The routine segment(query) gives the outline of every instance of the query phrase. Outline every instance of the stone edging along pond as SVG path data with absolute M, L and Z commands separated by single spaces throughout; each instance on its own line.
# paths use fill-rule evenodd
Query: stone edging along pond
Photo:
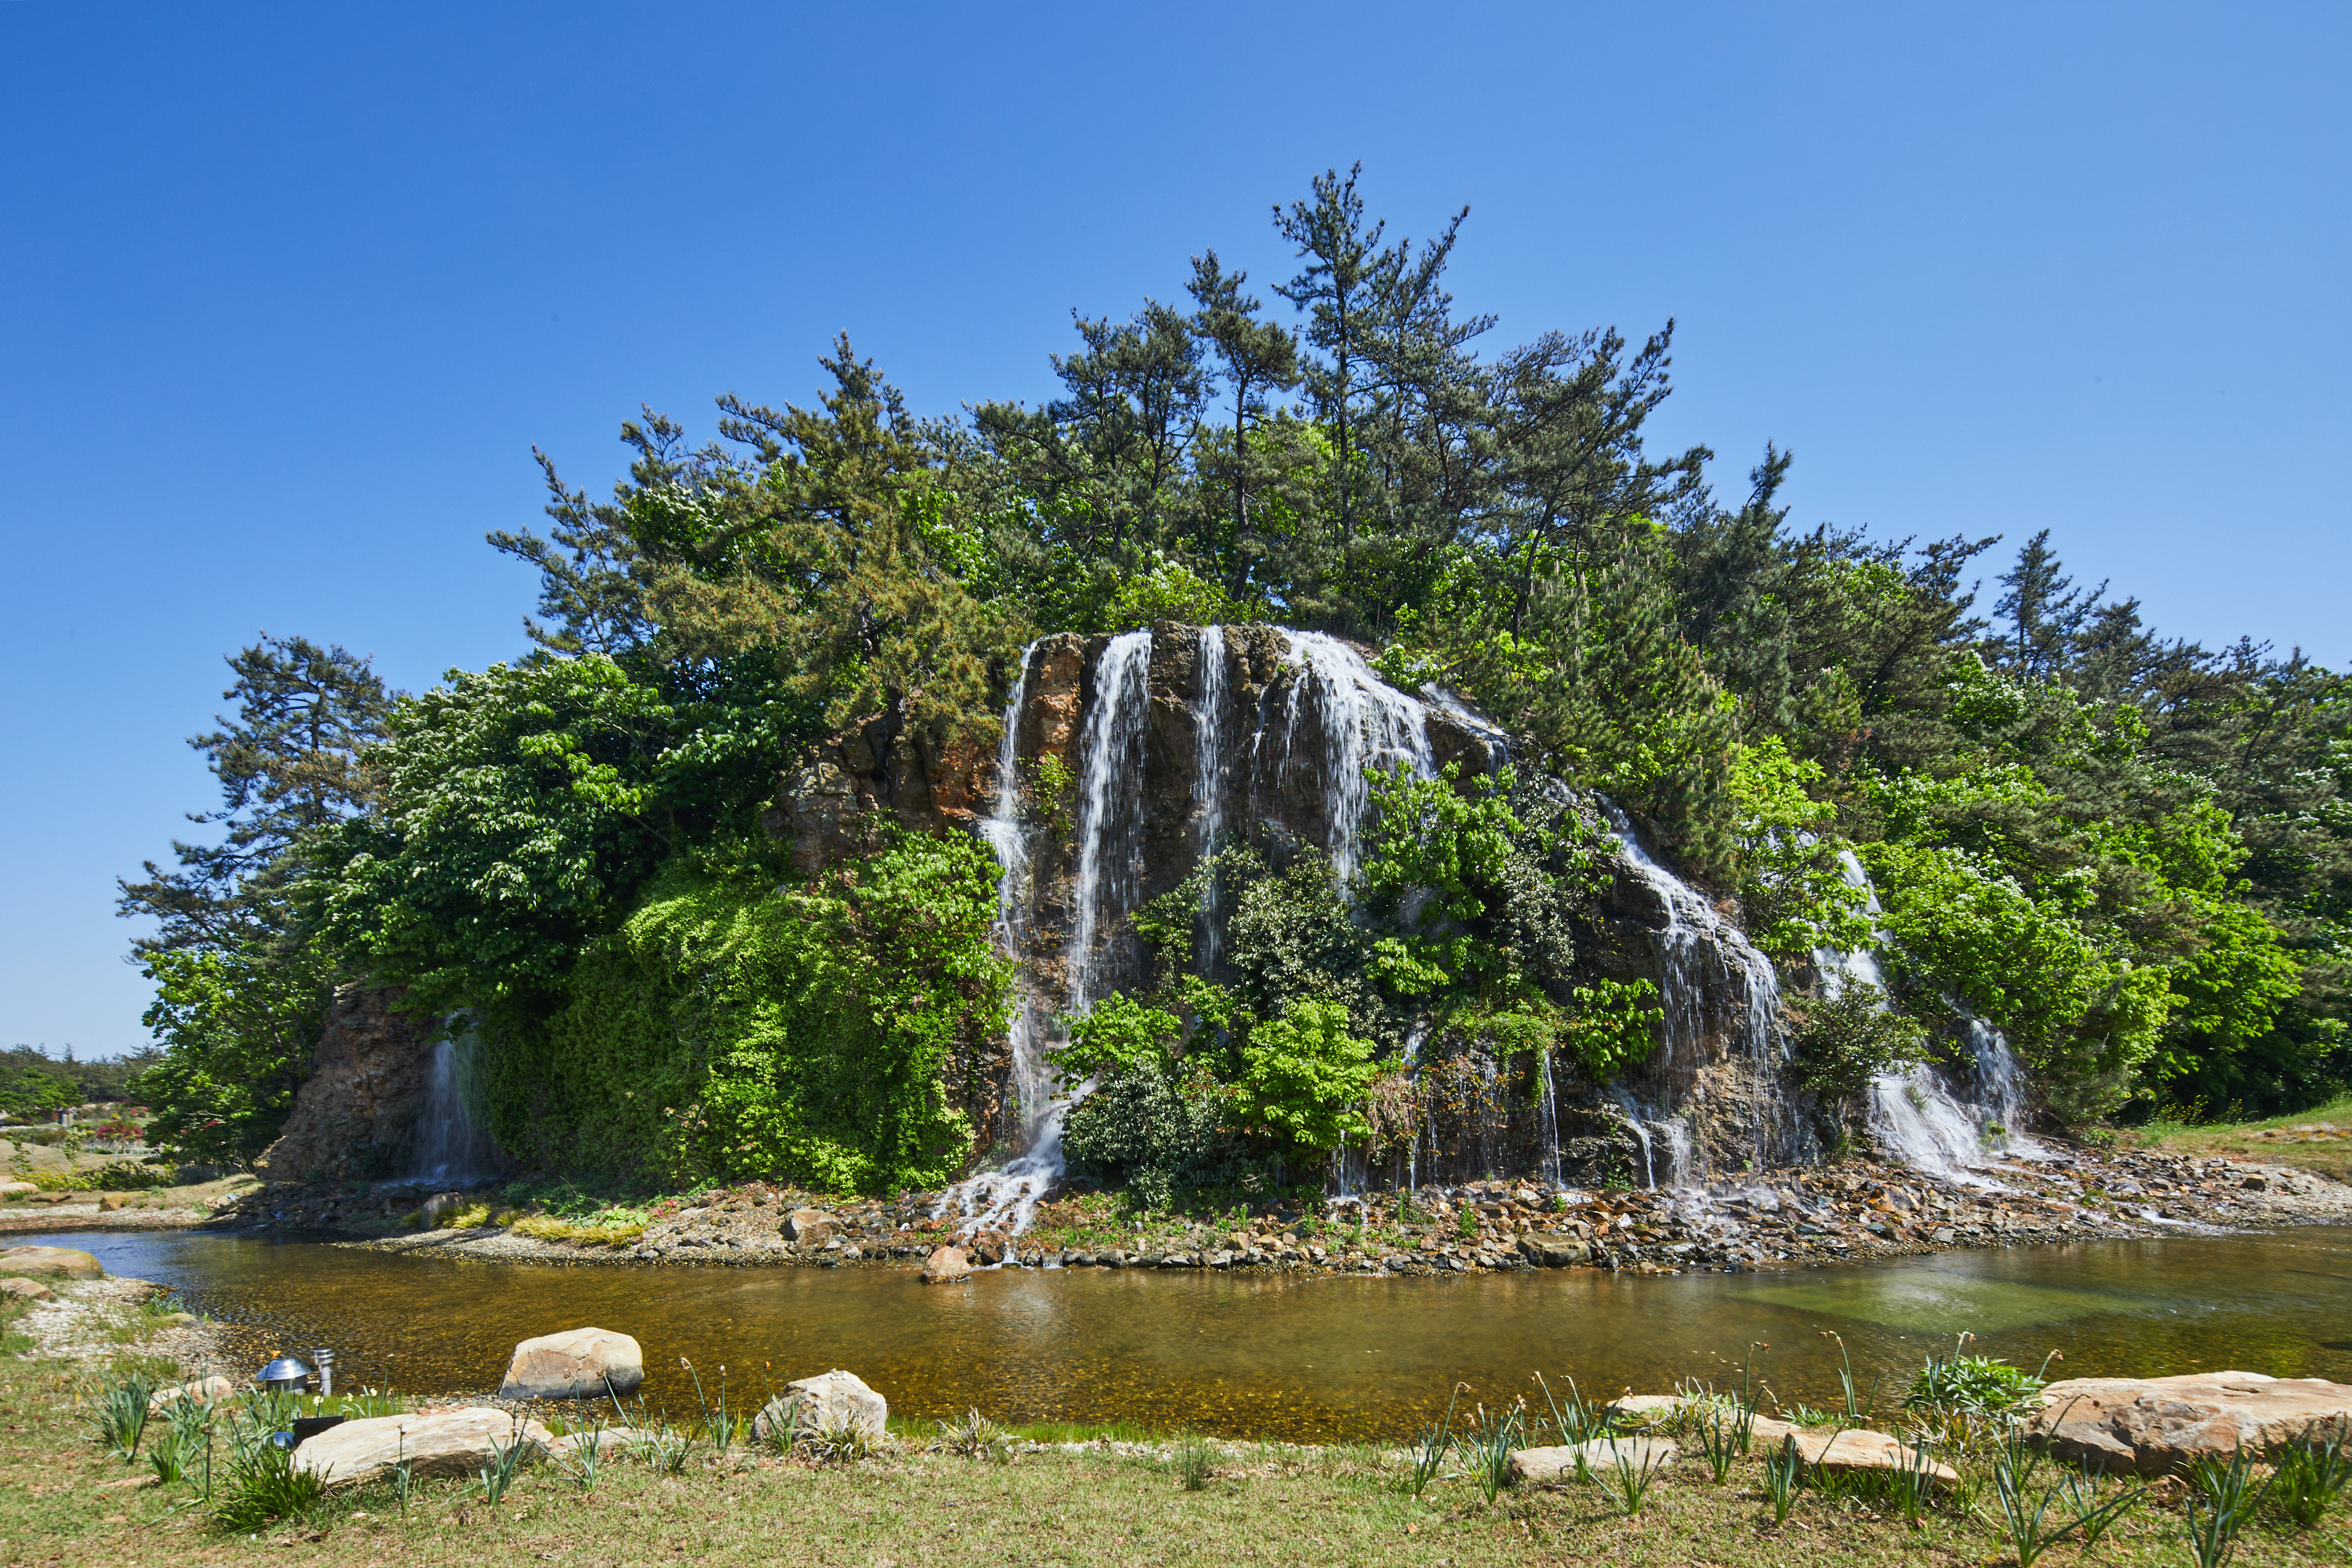
M 1484 1182 L 1446 1193 L 1377 1194 L 1326 1205 L 1318 1215 L 1279 1206 L 1156 1217 L 1136 1226 L 1107 1194 L 1056 1194 L 1024 1234 L 961 1237 L 954 1217 L 934 1217 L 934 1194 L 844 1202 L 760 1184 L 651 1203 L 646 1222 L 604 1241 L 563 1234 L 580 1228 L 492 1209 L 496 1194 L 428 1194 L 416 1188 L 260 1187 L 203 1224 L 212 1229 L 299 1231 L 387 1251 L 567 1264 L 691 1267 L 912 1266 L 955 1240 L 982 1266 L 1155 1268 L 1432 1275 L 1582 1266 L 1650 1274 L 1775 1270 L 1864 1258 L 2305 1223 L 2352 1223 L 2352 1188 L 2290 1167 L 2154 1152 L 2070 1149 L 2063 1163 L 2001 1165 L 1984 1173 L 1999 1186 L 1956 1185 L 1904 1167 L 1853 1163 L 1775 1172 L 1705 1188 L 1548 1193 L 1527 1182 Z M 496 1223 L 416 1228 L 419 1212 L 442 1219 L 473 1207 Z M 89 1218 L 58 1213 L 38 1228 L 95 1228 Z

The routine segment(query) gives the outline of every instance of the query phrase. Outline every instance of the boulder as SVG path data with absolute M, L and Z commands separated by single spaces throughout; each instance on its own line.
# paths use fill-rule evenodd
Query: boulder
M 1784 1436 L 1793 1438 L 1799 1454 L 1807 1465 L 1832 1472 L 1895 1471 L 1916 1468 L 1920 1462 L 1916 1452 L 1890 1435 L 1860 1429 L 1811 1432 L 1797 1431 Z M 1931 1458 L 1926 1464 L 1934 1484 L 1945 1487 L 1956 1485 L 1959 1478 L 1953 1468 Z M 1762 1451 L 1752 1441 L 1751 1452 Z
M 2280 1379 L 2252 1373 L 2230 1371 L 2150 1379 L 2069 1379 L 2051 1384 L 2041 1394 L 2041 1407 L 2028 1423 L 2028 1436 L 2070 1462 L 2095 1462 L 2109 1469 L 2156 1476 L 2183 1470 L 2202 1457 L 2231 1458 L 2243 1446 L 2272 1456 L 2315 1426 L 2352 1437 L 2352 1385 L 2315 1379 Z
M 887 1410 L 886 1399 L 852 1373 L 837 1370 L 793 1382 L 754 1418 L 752 1433 L 756 1441 L 771 1441 L 786 1430 L 806 1433 L 856 1429 L 878 1441 L 886 1435 Z
M 165 1388 L 150 1396 L 150 1414 L 163 1410 L 167 1405 L 184 1399 L 194 1399 L 203 1402 L 215 1403 L 234 1398 L 237 1393 L 236 1385 L 224 1376 L 213 1375 L 197 1381 Z
M 554 1440 L 548 1428 L 537 1422 L 494 1408 L 471 1407 L 433 1415 L 411 1414 L 345 1421 L 309 1439 L 294 1450 L 292 1464 L 297 1470 L 315 1474 L 332 1486 L 354 1484 L 379 1477 L 398 1464 L 408 1463 L 415 1476 L 472 1475 L 492 1461 L 497 1451 L 527 1441 L 543 1449 Z
M 1604 1478 L 1614 1472 L 1621 1461 L 1641 1472 L 1670 1465 L 1678 1456 L 1677 1445 L 1667 1439 L 1621 1436 L 1597 1439 L 1578 1445 L 1516 1450 L 1511 1458 L 1512 1479 L 1517 1484 L 1571 1481 L 1578 1478 L 1578 1460 L 1581 1458 L 1588 1471 Z
M 920 1273 L 921 1282 L 926 1284 L 954 1283 L 968 1279 L 971 1272 L 971 1262 L 961 1249 L 952 1246 L 942 1246 L 930 1253 Z
M 1571 1236 L 1545 1233 L 1531 1233 L 1518 1238 L 1518 1250 L 1533 1265 L 1548 1268 L 1563 1268 L 1590 1261 L 1591 1249 L 1589 1244 Z
M 11 1277 L 0 1277 L 0 1299 L 36 1300 L 55 1300 L 55 1292 L 51 1288 L 34 1279 Z
M 981 1233 L 971 1238 L 971 1254 L 979 1263 L 993 1267 L 1003 1264 L 1010 1249 L 1010 1239 L 1001 1232 L 990 1231 Z
M 780 1228 L 784 1238 L 801 1246 L 821 1246 L 835 1236 L 836 1223 L 833 1215 L 822 1210 L 803 1207 L 793 1210 L 782 1221 Z
M 644 1382 L 642 1353 L 637 1342 L 628 1335 L 588 1326 L 521 1342 L 515 1348 L 498 1395 L 502 1399 L 567 1399 L 630 1394 Z
M 93 1255 L 84 1250 L 43 1246 L 17 1246 L 0 1250 L 0 1276 L 75 1279 L 96 1279 L 105 1272 Z

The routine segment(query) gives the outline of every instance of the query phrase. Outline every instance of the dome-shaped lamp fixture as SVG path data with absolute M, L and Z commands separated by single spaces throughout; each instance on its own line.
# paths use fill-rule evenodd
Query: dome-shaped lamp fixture
M 255 1374 L 255 1382 L 260 1387 L 274 1393 L 302 1394 L 312 1373 L 312 1368 L 291 1355 L 281 1354 L 264 1366 Z

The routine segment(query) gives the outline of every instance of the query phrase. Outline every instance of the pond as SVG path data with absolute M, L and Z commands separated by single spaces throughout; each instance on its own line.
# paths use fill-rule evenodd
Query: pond
M 228 1323 L 239 1378 L 278 1349 L 335 1348 L 339 1386 L 390 1385 L 415 1394 L 492 1391 L 518 1339 L 591 1324 L 633 1334 L 646 1350 L 648 1405 L 680 1416 L 697 1408 L 678 1359 L 690 1358 L 712 1393 L 722 1363 L 734 1397 L 836 1365 L 858 1373 L 906 1416 L 945 1419 L 974 1407 L 1001 1421 L 1135 1422 L 1150 1427 L 1307 1441 L 1402 1437 L 1436 1411 L 1458 1381 L 1489 1402 L 1572 1375 L 1588 1395 L 1667 1389 L 1679 1377 L 1736 1386 L 1748 1345 L 1762 1342 L 1761 1375 L 1783 1402 L 1836 1404 L 1838 1333 L 1863 1384 L 1883 1378 L 1889 1408 L 1927 1353 L 1972 1331 L 1978 1350 L 2033 1367 L 2053 1348 L 2065 1358 L 2051 1375 L 2153 1375 L 2227 1368 L 2352 1382 L 2352 1227 L 2298 1227 L 2263 1235 L 2191 1236 L 1908 1258 L 1778 1273 L 1644 1278 L 1584 1270 L 1426 1279 L 1083 1269 L 982 1273 L 961 1287 L 920 1287 L 910 1269 L 569 1268 L 391 1255 L 297 1240 L 191 1233 L 87 1234 L 42 1239 L 95 1252 L 111 1271 L 173 1286 L 189 1307 Z

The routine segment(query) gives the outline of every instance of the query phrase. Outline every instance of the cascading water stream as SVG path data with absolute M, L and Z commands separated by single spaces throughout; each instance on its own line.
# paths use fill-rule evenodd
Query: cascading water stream
M 1080 739 L 1080 862 L 1075 884 L 1065 1018 L 1082 1015 L 1093 976 L 1105 889 L 1125 897 L 1138 876 L 1129 805 L 1140 805 L 1139 773 L 1131 757 L 1146 710 L 1151 634 L 1139 631 L 1113 638 L 1097 664 L 1096 697 Z M 1060 1130 L 1067 1110 L 1093 1087 L 1090 1081 L 1065 1091 L 1054 1069 L 1034 993 L 1024 978 L 1017 980 L 1016 1005 L 1009 1027 L 1013 1081 L 1019 1099 L 1025 1147 L 1003 1169 L 978 1174 L 944 1192 L 933 1217 L 957 1211 L 963 1234 L 1002 1228 L 1016 1236 L 1027 1228 L 1038 1203 L 1064 1171 Z M 1030 650 L 1026 651 L 1005 711 L 993 815 L 982 827 L 1000 863 L 998 941 L 1003 951 L 1019 961 L 1026 931 L 1023 911 L 1030 859 L 1019 816 L 1017 729 L 1027 695 Z
M 1344 885 L 1355 872 L 1368 797 L 1366 768 L 1387 769 L 1403 761 L 1417 777 L 1431 777 L 1435 771 L 1424 704 L 1386 684 L 1356 651 L 1326 633 L 1291 633 L 1288 656 L 1297 671 L 1286 705 L 1285 754 L 1294 750 L 1299 722 L 1310 697 L 1321 721 L 1324 753 L 1320 760 L 1329 855 L 1335 874 Z
M 426 1079 L 425 1100 L 419 1113 L 415 1141 L 415 1178 L 423 1182 L 446 1184 L 466 1182 L 493 1171 L 499 1158 L 494 1142 L 474 1121 L 470 1107 L 478 1102 L 481 1047 L 478 1037 L 468 1034 L 439 1041 L 435 1047 Z
M 1972 1106 L 1956 1098 L 1942 1077 L 1922 1062 L 1874 1076 L 1870 1086 L 1869 1124 L 1880 1142 L 1899 1160 L 1942 1180 L 1960 1184 L 1999 1187 L 1980 1172 L 2002 1144 L 2016 1158 L 2050 1158 L 2049 1152 L 2015 1130 L 2025 1108 L 2021 1074 L 2004 1037 L 1988 1023 L 1963 1013 L 1975 1061 L 1979 1100 Z M 1844 951 L 1823 948 L 1813 952 L 1826 991 L 1834 998 L 1853 984 L 1868 984 L 1880 994 L 1875 1005 L 1885 1009 L 1885 978 L 1874 952 L 1869 949 Z M 1856 856 L 1849 848 L 1839 853 L 1840 870 L 1847 884 L 1864 892 L 1864 909 L 1874 923 L 1881 908 L 1873 885 Z
M 1670 1081 L 1690 1081 L 1701 1064 L 1709 962 L 1717 978 L 1738 989 L 1744 1005 L 1738 1033 L 1756 1081 L 1755 1164 L 1760 1169 L 1795 1155 L 1797 1141 L 1782 1095 L 1771 1091 L 1789 1048 L 1779 1025 L 1780 989 L 1775 965 L 1700 894 L 1650 856 L 1622 809 L 1602 796 L 1600 804 L 1618 843 L 1621 863 L 1659 899 L 1667 924 L 1651 935 L 1660 962 L 1665 1041 L 1662 1068 Z M 1674 1159 L 1672 1179 L 1680 1186 L 1705 1175 L 1684 1117 L 1642 1104 L 1627 1091 L 1622 1096 L 1630 1117 L 1667 1137 Z
M 1200 809 L 1199 853 L 1204 859 L 1213 852 L 1222 826 L 1223 723 L 1227 651 L 1222 626 L 1211 626 L 1201 629 L 1198 646 L 1201 691 L 1196 722 L 1193 792 Z M 1216 891 L 1213 870 L 1202 892 L 1203 931 L 1202 973 L 1212 973 L 1216 963 L 1220 931 L 1213 915 Z
M 1097 935 L 1108 903 L 1114 917 L 1129 909 L 1140 873 L 1139 847 L 1134 840 L 1142 805 L 1141 766 L 1130 754 L 1139 746 L 1149 707 L 1148 679 L 1152 634 L 1139 630 L 1113 637 L 1097 662 L 1094 696 L 1082 731 L 1078 829 L 1080 854 L 1073 896 L 1073 921 L 1066 962 L 1066 1018 L 1080 1017 L 1094 998 L 1091 988 L 1098 958 Z
M 1538 1129 L 1545 1178 L 1555 1190 L 1563 1184 L 1557 1103 L 1550 1050 L 1548 1047 L 1538 1053 L 1543 1118 Z
M 966 1230 L 983 1229 L 1011 1220 L 1015 1231 L 1025 1227 L 1038 1199 L 1060 1173 L 1059 1122 L 1066 1105 L 1059 1096 L 1041 1036 L 1036 998 L 1023 968 L 1015 967 L 1013 1005 L 1008 1023 L 1008 1042 L 1019 1122 L 1017 1156 L 1001 1171 L 983 1173 L 944 1193 L 933 1217 L 943 1215 L 951 1205 L 971 1222 Z M 1024 897 L 1030 868 L 1026 833 L 1020 820 L 1018 722 L 1026 700 L 1033 645 L 1025 649 L 1004 712 L 992 816 L 979 826 L 1000 865 L 995 939 L 1001 952 L 1018 960 L 1025 930 Z

